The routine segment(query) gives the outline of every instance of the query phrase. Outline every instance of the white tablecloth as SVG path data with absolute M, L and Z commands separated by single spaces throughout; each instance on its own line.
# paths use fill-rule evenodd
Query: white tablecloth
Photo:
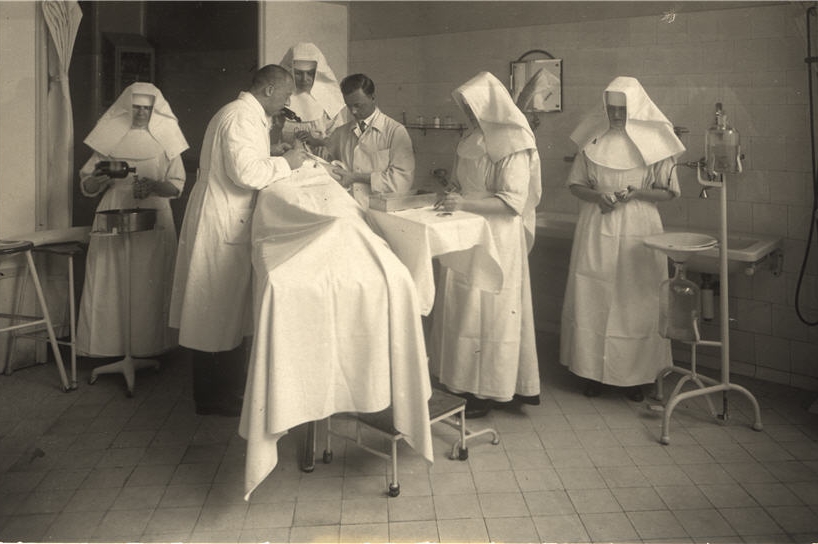
M 499 263 L 498 252 L 487 221 L 480 215 L 459 211 L 444 215 L 430 207 L 391 212 L 383 212 L 370 209 L 368 214 L 377 231 L 386 239 L 395 253 L 408 269 L 416 286 L 423 315 L 428 315 L 434 303 L 435 289 L 432 258 L 436 257 L 441 264 L 464 275 L 473 286 L 486 291 L 499 292 L 503 283 L 503 273 Z
M 385 243 L 366 223 L 364 211 L 323 169 L 307 166 L 297 170 L 289 180 L 276 183 L 260 192 L 253 220 L 253 243 L 255 332 L 239 433 L 248 440 L 245 479 L 245 499 L 270 474 L 277 462 L 277 440 L 293 427 L 341 412 L 378 412 L 392 404 L 395 428 L 407 436 L 407 443 L 432 463 L 433 458 L 427 401 L 432 395 L 416 289 L 409 273 Z

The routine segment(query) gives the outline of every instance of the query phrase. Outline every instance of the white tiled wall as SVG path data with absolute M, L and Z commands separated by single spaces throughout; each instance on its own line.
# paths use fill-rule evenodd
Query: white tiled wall
M 731 124 L 741 133 L 745 172 L 728 179 L 728 226 L 733 231 L 769 234 L 784 237 L 784 272 L 778 277 L 761 268 L 751 277 L 737 275 L 730 280 L 733 371 L 818 390 L 818 327 L 806 327 L 795 312 L 795 293 L 806 244 L 812 199 L 804 5 L 785 3 L 679 14 L 670 22 L 659 17 L 638 17 L 379 40 L 351 41 L 349 72 L 364 72 L 374 79 L 381 109 L 399 120 L 404 112 L 411 123 L 419 113 L 426 118 L 450 116 L 465 121 L 451 101 L 450 91 L 483 69 L 507 82 L 510 62 L 531 49 L 543 49 L 563 60 L 563 113 L 543 114 L 537 137 L 543 168 L 544 197 L 541 210 L 575 214 L 578 203 L 563 186 L 570 164 L 563 159 L 576 151 L 568 136 L 588 108 L 597 104 L 607 83 L 617 75 L 637 76 L 652 98 L 674 124 L 690 130 L 681 137 L 688 150 L 681 160 L 691 161 L 703 156 L 704 133 L 713 120 L 714 102 L 722 102 Z M 717 228 L 719 198 L 698 199 L 700 188 L 691 169 L 679 168 L 683 197 L 660 207 L 666 225 Z M 418 158 L 417 183 L 429 183 L 431 168 L 450 166 L 458 133 L 411 131 Z M 801 289 L 801 312 L 807 319 L 818 320 L 818 249 L 815 241 Z M 536 285 L 535 301 L 560 301 L 559 281 Z M 699 360 L 718 365 L 718 351 Z M 551 312 L 558 321 L 559 307 L 537 309 L 539 313 Z M 566 251 L 558 251 L 549 258 L 567 259 Z M 684 359 L 685 348 L 676 354 Z

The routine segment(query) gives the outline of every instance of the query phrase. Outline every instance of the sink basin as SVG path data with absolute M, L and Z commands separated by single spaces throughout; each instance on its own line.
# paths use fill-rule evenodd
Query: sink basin
M 770 263 L 773 274 L 777 275 L 781 272 L 782 258 L 782 239 L 775 236 L 735 232 L 728 234 L 728 273 L 743 272 L 750 276 L 756 271 L 756 265 L 772 256 Z M 577 214 L 541 211 L 537 213 L 537 222 L 536 233 L 537 237 L 572 239 L 577 219 Z M 690 271 L 702 273 L 719 274 L 719 243 L 701 250 L 700 243 L 691 242 L 685 266 Z M 665 233 L 683 233 L 709 236 L 714 239 L 718 239 L 718 231 L 711 229 L 700 229 L 688 227 L 671 227 L 665 227 Z M 659 249 L 665 252 L 665 247 Z
M 728 273 L 734 273 L 742 271 L 748 275 L 754 274 L 756 265 L 770 256 L 777 256 L 778 262 L 771 262 L 774 275 L 780 273 L 782 240 L 778 237 L 759 234 L 745 234 L 733 233 L 728 236 L 727 243 Z M 704 273 L 719 274 L 719 247 L 717 246 L 691 256 L 685 264 L 688 270 Z
M 713 237 L 706 234 L 686 232 L 665 232 L 646 237 L 643 241 L 646 246 L 659 250 L 665 253 L 674 261 L 680 263 L 685 262 L 697 253 L 704 251 L 713 247 L 719 242 Z

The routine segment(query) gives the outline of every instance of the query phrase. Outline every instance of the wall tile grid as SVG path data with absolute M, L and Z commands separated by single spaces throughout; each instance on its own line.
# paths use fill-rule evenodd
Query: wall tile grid
M 777 277 L 761 266 L 752 277 L 737 274 L 730 277 L 731 343 L 731 370 L 772 381 L 818 390 L 818 328 L 804 325 L 795 312 L 795 295 L 809 227 L 812 193 L 807 71 L 803 60 L 806 55 L 805 10 L 800 5 L 784 4 L 629 18 L 391 39 L 350 42 L 350 72 L 365 72 L 374 79 L 381 109 L 398 120 L 404 112 L 410 124 L 421 114 L 427 121 L 436 115 L 466 122 L 450 98 L 451 91 L 481 70 L 490 71 L 503 81 L 508 81 L 509 63 L 530 49 L 543 49 L 564 60 L 562 113 L 543 114 L 536 134 L 543 167 L 544 196 L 540 210 L 576 214 L 579 205 L 564 186 L 575 147 L 568 136 L 587 110 L 598 105 L 603 87 L 618 74 L 636 76 L 662 111 L 676 124 L 689 130 L 681 138 L 688 151 L 679 160 L 693 161 L 704 155 L 704 133 L 713 120 L 714 102 L 722 102 L 729 120 L 741 135 L 745 172 L 728 178 L 728 226 L 731 231 L 782 236 L 784 249 L 783 272 Z M 682 197 L 660 207 L 666 226 L 718 228 L 719 198 L 714 190 L 708 200 L 698 198 L 700 189 L 693 169 L 678 168 Z M 450 168 L 459 133 L 455 131 L 410 131 L 417 153 L 417 182 L 420 187 L 432 184 L 432 168 Z M 808 319 L 818 319 L 818 252 L 815 238 L 800 292 L 801 313 Z M 552 329 L 559 320 L 559 306 L 539 310 L 537 321 Z M 553 285 L 564 285 L 564 278 L 534 297 L 550 305 L 562 300 Z M 701 350 L 700 365 L 719 366 L 719 350 Z M 675 346 L 674 353 L 681 361 L 690 359 L 687 346 Z M 718 339 L 718 319 L 704 329 Z M 567 269 L 567 265 L 548 267 L 548 274 Z M 561 250 L 551 257 L 567 259 L 568 252 Z

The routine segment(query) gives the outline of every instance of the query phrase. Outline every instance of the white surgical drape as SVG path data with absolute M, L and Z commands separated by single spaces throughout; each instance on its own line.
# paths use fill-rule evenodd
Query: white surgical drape
M 73 147 L 74 143 L 72 111 L 68 74 L 73 48 L 82 13 L 77 2 L 72 0 L 47 0 L 42 3 L 43 14 L 50 34 L 48 69 L 49 78 L 48 101 L 48 162 L 46 199 L 47 203 L 46 225 L 50 229 L 70 227 L 72 223 L 73 167 Z

